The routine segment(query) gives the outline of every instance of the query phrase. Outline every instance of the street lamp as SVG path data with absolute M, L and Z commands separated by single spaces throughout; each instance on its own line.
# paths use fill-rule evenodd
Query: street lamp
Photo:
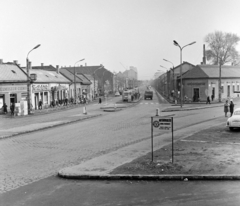
M 105 67 L 103 66 L 102 66 L 98 68 L 93 72 L 94 82 L 94 101 L 95 99 L 95 72 L 100 69 Z
M 75 65 L 79 62 L 84 60 L 86 59 L 80 59 L 82 60 L 78 60 L 74 65 L 74 92 L 75 104 L 77 103 L 76 99 L 77 100 L 76 85 L 76 70 Z
M 172 64 L 173 68 L 172 67 L 173 77 L 173 90 L 175 94 L 174 81 L 174 66 L 172 62 L 168 60 L 164 59 L 163 60 Z
M 179 47 L 180 49 L 180 76 L 181 80 L 180 85 L 181 83 L 180 88 L 181 92 L 180 90 L 180 95 L 181 109 L 182 107 L 182 53 L 183 47 L 184 49 L 187 45 L 188 46 L 192 45 L 196 43 L 196 41 L 190 43 L 182 47 L 174 40 L 173 43 L 174 45 Z
M 33 51 L 33 50 L 38 48 L 39 46 L 40 48 L 40 44 L 38 44 L 38 45 L 33 48 L 33 49 L 28 52 L 26 60 L 26 67 L 28 80 L 27 81 L 27 97 L 28 111 L 28 115 L 31 114 L 31 104 L 32 106 L 31 101 L 31 94 L 30 87 L 31 81 L 29 73 L 29 62 L 28 57 L 31 51 Z

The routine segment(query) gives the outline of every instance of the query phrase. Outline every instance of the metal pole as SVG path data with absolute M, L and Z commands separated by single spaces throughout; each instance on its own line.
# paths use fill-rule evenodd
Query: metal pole
M 27 76 L 27 97 L 28 111 L 28 115 L 32 114 L 31 113 L 31 102 L 30 101 L 31 95 L 30 91 L 31 93 L 30 88 L 30 82 L 29 67 L 29 63 L 28 58 L 26 58 L 26 62 Z
M 95 73 L 93 73 L 94 79 L 94 101 L 95 99 Z
M 152 163 L 153 161 L 153 117 L 151 117 L 151 143 L 152 157 Z
M 171 117 L 172 119 L 172 164 L 174 161 L 174 141 L 173 128 L 173 117 Z
M 180 89 L 181 87 L 180 91 L 181 89 L 180 93 L 180 96 L 181 100 L 180 98 L 181 104 L 181 109 L 182 107 L 182 48 L 180 48 L 180 77 L 181 79 L 180 84 L 181 82 Z
M 76 69 L 74 64 L 74 90 L 75 104 L 77 103 L 76 99 L 77 100 L 76 85 Z

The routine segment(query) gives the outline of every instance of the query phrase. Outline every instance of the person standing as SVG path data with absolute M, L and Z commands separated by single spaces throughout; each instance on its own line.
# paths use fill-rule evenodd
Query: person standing
M 14 102 L 13 104 L 12 102 L 10 107 L 11 113 L 11 115 L 14 116 L 15 106 Z
M 230 109 L 230 115 L 231 117 L 234 111 L 234 104 L 232 99 L 231 98 L 229 107 Z
M 3 110 L 4 114 L 7 114 L 7 106 L 5 102 L 3 105 Z
M 229 104 L 228 105 L 228 101 L 227 99 L 224 105 L 224 109 L 225 117 L 227 117 L 228 110 Z
M 208 95 L 206 104 L 209 104 L 207 103 L 211 104 L 209 96 Z
M 212 93 L 211 98 L 213 102 L 214 99 L 214 95 Z

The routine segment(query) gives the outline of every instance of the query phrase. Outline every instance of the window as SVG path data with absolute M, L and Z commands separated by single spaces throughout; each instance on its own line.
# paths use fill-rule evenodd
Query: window
M 239 91 L 239 85 L 237 85 L 237 91 Z
M 224 88 L 225 87 L 221 86 L 221 92 L 224 93 Z
M 234 84 L 232 89 L 234 90 L 232 92 L 236 91 L 235 90 L 235 86 Z
M 13 70 L 10 70 L 15 74 L 17 73 Z

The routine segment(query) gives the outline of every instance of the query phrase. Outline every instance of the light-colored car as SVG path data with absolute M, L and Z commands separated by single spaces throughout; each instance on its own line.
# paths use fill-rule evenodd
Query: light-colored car
M 233 117 L 228 118 L 227 123 L 226 127 L 227 126 L 230 130 L 233 130 L 235 128 L 240 128 L 240 108 L 239 108 L 235 109 L 235 110 L 232 116 Z

